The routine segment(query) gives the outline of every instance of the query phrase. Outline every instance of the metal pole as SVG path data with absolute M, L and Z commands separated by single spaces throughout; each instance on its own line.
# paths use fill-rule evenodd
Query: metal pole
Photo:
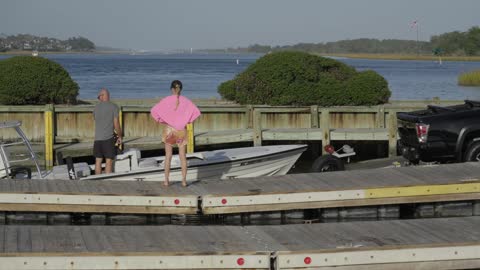
M 416 38 L 417 52 L 417 56 L 419 56 L 419 27 L 418 20 L 415 26 L 416 26 Z

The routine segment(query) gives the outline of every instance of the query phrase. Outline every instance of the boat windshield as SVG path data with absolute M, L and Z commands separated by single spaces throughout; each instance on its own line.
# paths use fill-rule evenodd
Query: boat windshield
M 30 178 L 32 171 L 37 171 L 40 176 L 41 172 L 38 162 L 31 146 L 20 127 L 21 123 L 19 122 L 4 122 L 0 127 L 2 131 L 3 137 L 2 141 L 0 143 L 0 178 Z

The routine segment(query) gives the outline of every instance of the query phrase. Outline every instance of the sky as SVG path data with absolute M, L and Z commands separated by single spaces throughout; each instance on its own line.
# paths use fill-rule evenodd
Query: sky
M 418 29 L 419 40 L 429 40 L 431 36 L 453 31 L 466 31 L 473 26 L 480 26 L 480 0 L 281 0 L 0 0 L 0 33 L 11 35 L 18 34 L 29 34 L 64 39 L 76 36 L 86 37 L 99 46 L 139 50 L 216 49 L 244 47 L 255 44 L 275 46 L 291 45 L 299 43 L 316 43 L 361 38 L 392 39 L 404 39 L 415 40 Z M 417 28 L 411 26 L 413 21 L 417 21 Z

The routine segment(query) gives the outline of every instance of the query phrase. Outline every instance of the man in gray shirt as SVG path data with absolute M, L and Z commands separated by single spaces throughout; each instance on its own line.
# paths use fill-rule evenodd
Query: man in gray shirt
M 93 112 L 95 121 L 95 137 L 93 153 L 95 157 L 95 174 L 101 174 L 103 158 L 105 158 L 105 173 L 111 173 L 113 170 L 113 161 L 116 155 L 115 143 L 120 144 L 122 143 L 122 132 L 119 120 L 119 107 L 110 101 L 110 95 L 108 89 L 102 88 L 98 94 L 98 98 L 100 101 L 95 107 Z M 118 138 L 115 142 L 114 134 L 114 130 L 118 136 Z

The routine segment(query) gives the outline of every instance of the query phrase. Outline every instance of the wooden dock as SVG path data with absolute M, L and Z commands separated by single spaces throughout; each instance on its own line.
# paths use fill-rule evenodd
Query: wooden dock
M 162 182 L 126 181 L 24 180 L 0 180 L 0 211 L 33 212 L 111 213 L 160 214 L 223 214 L 327 208 L 391 205 L 433 202 L 470 201 L 471 215 L 480 215 L 480 163 L 473 162 L 445 165 L 423 166 L 323 173 L 301 174 L 294 174 L 282 176 L 224 180 L 198 181 L 183 189 L 178 182 L 167 188 L 162 186 Z
M 0 226 L 0 269 L 188 269 L 370 269 L 463 269 L 480 268 L 480 217 L 461 218 L 410 220 L 324 224 L 269 226 L 98 226 Z
M 276 177 L 270 177 L 258 178 L 253 181 L 249 179 L 238 179 L 235 183 L 224 181 L 212 181 L 208 186 L 209 193 L 202 195 L 202 210 L 205 214 L 268 211 L 358 206 L 450 201 L 480 200 L 480 163 L 466 163 L 398 168 L 387 168 L 367 170 L 333 172 L 327 173 L 295 174 Z

